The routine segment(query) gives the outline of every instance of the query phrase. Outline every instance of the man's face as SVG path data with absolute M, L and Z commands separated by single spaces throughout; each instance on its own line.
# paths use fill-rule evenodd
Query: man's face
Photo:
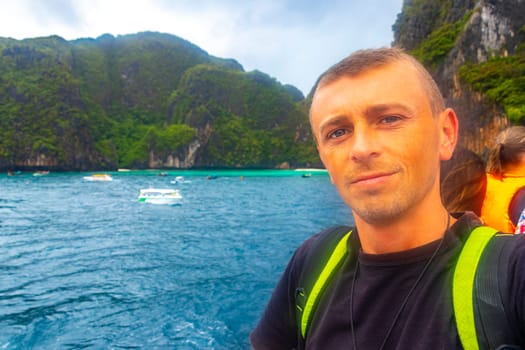
M 428 200 L 430 191 L 439 191 L 440 129 L 440 118 L 433 118 L 429 102 L 415 69 L 406 62 L 397 62 L 383 67 L 370 69 L 355 77 L 343 77 L 318 89 L 313 98 L 310 115 L 312 128 L 317 141 L 319 154 L 342 198 L 352 209 L 354 214 L 369 224 L 383 225 L 415 208 L 424 200 Z

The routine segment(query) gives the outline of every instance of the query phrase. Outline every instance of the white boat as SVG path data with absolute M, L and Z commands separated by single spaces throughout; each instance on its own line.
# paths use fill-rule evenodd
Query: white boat
M 185 180 L 183 176 L 176 176 L 175 179 L 170 181 L 170 183 L 175 184 L 191 183 L 191 181 L 189 180 Z
M 87 181 L 112 181 L 113 179 L 111 175 L 107 174 L 95 174 L 88 176 L 84 176 L 83 179 Z
M 174 204 L 178 203 L 182 199 L 182 195 L 180 194 L 179 190 L 173 189 L 161 189 L 150 188 L 146 189 L 141 189 L 138 198 L 139 202 L 149 203 L 154 204 Z

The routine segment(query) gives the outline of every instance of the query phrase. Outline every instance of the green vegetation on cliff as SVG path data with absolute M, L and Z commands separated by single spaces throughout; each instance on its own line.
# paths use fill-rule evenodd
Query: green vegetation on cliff
M 467 64 L 460 68 L 460 77 L 472 86 L 474 90 L 482 93 L 486 96 L 493 102 L 498 104 L 503 107 L 508 118 L 515 122 L 525 122 L 525 47 L 522 47 L 516 54 L 505 57 L 494 57 L 483 63 L 479 64 Z
M 486 129 L 484 135 L 491 137 L 500 130 L 492 130 L 508 124 L 502 119 L 507 118 L 513 123 L 525 124 L 525 23 L 523 14 L 525 3 L 519 0 L 493 1 L 437 0 L 404 0 L 402 10 L 393 26 L 395 44 L 405 48 L 430 69 L 445 96 L 462 114 L 468 129 L 464 129 L 462 137 L 469 146 L 481 152 L 487 143 L 479 137 L 479 128 Z M 480 93 L 481 97 L 467 92 L 471 89 Z
M 112 169 L 119 167 L 181 166 L 188 167 L 276 167 L 283 163 L 301 166 L 319 164 L 308 128 L 307 115 L 297 89 L 283 85 L 261 72 L 245 72 L 235 60 L 212 57 L 194 45 L 176 36 L 157 33 L 142 33 L 116 37 L 105 35 L 95 39 L 82 39 L 69 42 L 57 36 L 24 40 L 0 39 L 0 168 L 47 167 L 69 170 Z
M 455 47 L 457 39 L 462 32 L 465 24 L 471 16 L 471 12 L 468 12 L 462 19 L 452 23 L 444 23 L 440 26 L 431 32 L 429 36 L 423 41 L 413 50 L 411 52 L 419 61 L 430 67 L 435 67 L 443 62 L 448 53 Z
M 448 52 L 452 48 L 458 33 L 458 24 L 467 16 L 470 11 L 462 9 L 458 10 L 456 4 L 458 0 L 404 0 L 402 11 L 398 16 L 396 21 L 392 26 L 394 33 L 396 44 L 401 46 L 410 51 L 415 51 L 414 54 L 424 62 L 429 63 L 434 63 L 441 58 L 444 52 Z
M 257 71 L 247 73 L 231 70 L 227 70 L 208 65 L 198 65 L 188 70 L 182 78 L 180 86 L 172 95 L 170 101 L 170 121 L 186 124 L 209 133 L 206 148 L 201 160 L 205 164 L 221 167 L 266 167 L 287 162 L 295 166 L 318 162 L 313 142 L 310 137 L 306 113 L 301 105 L 295 102 L 293 95 L 289 94 L 287 88 L 265 74 Z

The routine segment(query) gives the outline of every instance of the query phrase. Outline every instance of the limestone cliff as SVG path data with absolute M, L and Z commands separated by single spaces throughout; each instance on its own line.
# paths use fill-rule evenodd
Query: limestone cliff
M 460 70 L 467 65 L 473 66 L 481 64 L 496 57 L 509 57 L 523 50 L 525 39 L 525 0 L 404 0 L 402 11 L 393 27 L 395 40 L 393 44 L 404 48 L 416 54 L 431 71 L 439 85 L 449 106 L 455 109 L 460 120 L 460 143 L 480 153 L 484 152 L 492 143 L 496 134 L 511 123 L 502 105 L 487 97 L 485 93 L 473 89 L 471 85 L 461 78 Z M 512 123 L 523 123 L 524 119 L 522 114 Z M 516 93 L 524 93 L 525 88 L 521 85 Z
M 106 34 L 100 37 L 67 41 L 57 36 L 19 40 L 0 37 L 0 170 L 114 170 L 118 168 L 263 168 L 316 166 L 319 162 L 308 126 L 308 116 L 301 103 L 304 98 L 297 88 L 282 84 L 265 73 L 257 71 L 247 72 L 235 60 L 215 57 L 184 39 L 165 33 L 146 32 L 114 37 Z

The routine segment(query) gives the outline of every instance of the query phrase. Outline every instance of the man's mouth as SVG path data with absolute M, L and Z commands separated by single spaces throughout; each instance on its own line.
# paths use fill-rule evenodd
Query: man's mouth
M 370 182 L 379 181 L 393 174 L 392 172 L 375 172 L 373 173 L 361 174 L 350 179 L 350 184 L 355 184 L 363 182 Z
M 390 176 L 394 174 L 396 172 L 369 172 L 371 173 L 366 173 L 358 175 L 359 176 L 350 177 L 350 178 L 348 182 L 350 185 L 371 185 L 380 183 L 387 180 Z

